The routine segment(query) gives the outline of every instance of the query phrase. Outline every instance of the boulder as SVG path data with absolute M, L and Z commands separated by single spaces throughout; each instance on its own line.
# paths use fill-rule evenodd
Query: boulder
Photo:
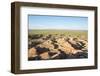
M 60 46 L 57 48 L 65 52 L 66 54 L 73 53 L 73 52 L 75 49 L 71 46 L 72 45 L 63 39 L 62 40 L 58 40 L 58 45 Z
M 45 53 L 41 53 L 39 56 L 41 57 L 41 59 L 45 60 L 50 58 L 49 54 L 47 53 L 49 52 L 43 52 Z
M 77 38 L 72 38 L 74 39 L 70 39 L 69 38 L 68 43 L 70 43 L 73 48 L 78 50 L 82 50 L 80 49 L 84 48 L 85 43 Z
M 52 42 L 51 40 L 47 40 L 42 43 L 38 45 L 37 46 L 37 47 L 44 48 L 48 48 L 50 51 L 50 49 L 54 49 L 54 45 L 53 47 Z
M 34 48 L 30 48 L 28 51 L 28 57 L 33 57 L 37 56 L 37 52 L 35 48 L 33 47 Z

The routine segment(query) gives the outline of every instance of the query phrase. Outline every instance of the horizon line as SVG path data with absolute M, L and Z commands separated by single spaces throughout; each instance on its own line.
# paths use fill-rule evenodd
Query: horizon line
M 28 29 L 31 30 L 84 30 L 88 31 L 88 29 Z

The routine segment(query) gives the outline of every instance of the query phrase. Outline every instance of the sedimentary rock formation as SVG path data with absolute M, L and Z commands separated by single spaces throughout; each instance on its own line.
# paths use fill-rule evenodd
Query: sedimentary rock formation
M 79 58 L 87 58 L 88 56 L 88 42 L 85 40 L 80 39 L 76 37 L 67 37 L 62 34 L 60 35 L 47 35 L 45 36 L 41 35 L 37 36 L 39 35 L 35 35 L 35 39 L 34 36 L 30 36 L 28 43 L 29 48 L 28 52 L 28 56 L 29 60 L 41 60 L 56 59 L 64 59 Z

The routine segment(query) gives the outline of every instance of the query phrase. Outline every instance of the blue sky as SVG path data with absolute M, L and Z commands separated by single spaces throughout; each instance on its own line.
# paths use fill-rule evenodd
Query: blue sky
M 75 30 L 87 30 L 88 28 L 88 17 L 82 17 L 68 16 L 52 16 L 38 15 L 30 15 L 28 16 L 29 22 L 28 23 L 29 29 L 60 29 Z

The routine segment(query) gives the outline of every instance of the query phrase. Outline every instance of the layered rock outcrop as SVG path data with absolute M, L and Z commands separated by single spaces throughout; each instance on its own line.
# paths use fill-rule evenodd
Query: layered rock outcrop
M 35 39 L 33 35 L 33 37 L 29 37 L 29 41 L 28 46 L 29 44 L 28 56 L 29 60 L 41 60 L 56 59 L 66 59 L 81 58 L 87 58 L 88 56 L 88 42 L 85 40 L 80 39 L 75 37 L 67 37 L 62 35 L 60 36 L 46 35 L 48 36 L 38 35 L 40 36 L 36 36 Z

